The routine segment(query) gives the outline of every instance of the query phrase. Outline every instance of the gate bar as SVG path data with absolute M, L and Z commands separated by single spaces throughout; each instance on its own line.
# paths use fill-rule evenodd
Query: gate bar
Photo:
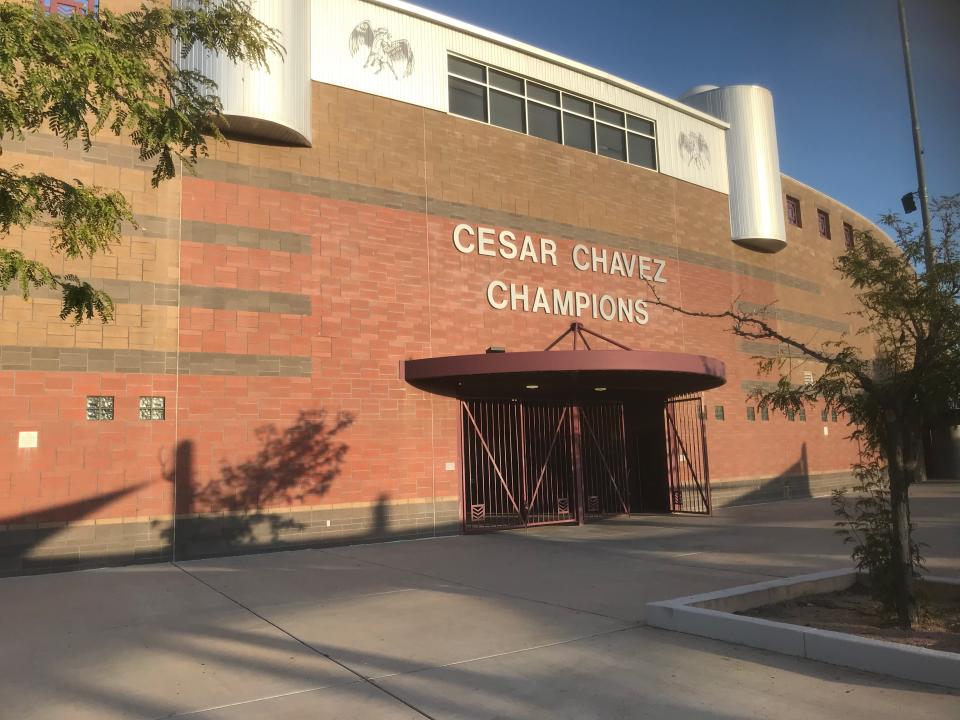
M 497 463 L 495 458 L 491 452 L 488 445 L 479 428 L 469 407 L 467 407 L 467 414 L 471 421 L 479 439 L 507 495 L 518 514 L 520 514 L 520 509 L 509 488 Z

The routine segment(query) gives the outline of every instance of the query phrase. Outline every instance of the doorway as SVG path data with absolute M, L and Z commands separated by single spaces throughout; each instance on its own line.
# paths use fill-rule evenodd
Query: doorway
M 461 402 L 461 439 L 464 531 L 470 532 L 567 523 L 581 523 L 615 515 L 644 512 L 709 512 L 709 489 L 700 398 L 579 404 L 475 400 Z

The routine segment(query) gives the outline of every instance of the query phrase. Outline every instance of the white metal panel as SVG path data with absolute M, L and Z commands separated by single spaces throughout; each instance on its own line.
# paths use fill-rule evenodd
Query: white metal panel
M 766 252 L 776 252 L 786 247 L 786 238 L 776 130 L 772 96 L 766 88 L 750 85 L 740 85 L 708 89 L 684 96 L 683 101 L 731 123 L 726 138 L 730 186 L 729 200 L 732 239 L 737 243 Z
M 310 88 L 311 0 L 250 0 L 251 12 L 255 17 L 279 31 L 281 44 L 285 47 L 286 55 L 283 59 L 273 56 L 268 59 L 269 69 L 236 64 L 200 46 L 195 46 L 182 62 L 179 58 L 179 47 L 173 46 L 174 57 L 181 66 L 199 71 L 216 83 L 230 131 L 235 134 L 297 145 L 309 145 L 311 141 L 311 117 Z M 179 0 L 184 5 L 193 0 Z
M 709 118 L 692 109 L 685 112 L 679 103 L 663 104 L 600 75 L 581 72 L 518 48 L 516 43 L 507 44 L 403 11 L 398 4 L 385 5 L 361 0 L 313 0 L 313 28 L 312 75 L 314 80 L 410 103 L 442 112 L 448 112 L 447 53 L 454 53 L 654 120 L 657 125 L 660 171 L 666 174 L 725 193 L 728 187 L 723 123 Z M 372 30 L 385 29 L 392 43 L 407 40 L 415 58 L 410 75 L 405 75 L 406 63 L 394 63 L 394 70 L 380 67 L 380 62 L 368 63 L 369 49 L 365 46 L 351 53 L 350 36 L 365 21 Z M 709 150 L 692 158 L 680 151 L 680 135 L 698 136 Z
M 727 147 L 725 136 L 729 131 L 709 125 L 669 108 L 659 107 L 657 113 L 658 119 L 657 130 L 661 172 L 686 181 L 724 193 L 728 193 Z
M 396 11 L 355 0 L 313 0 L 312 79 L 434 109 L 446 109 L 446 36 L 439 28 Z M 372 50 L 361 43 L 353 53 L 351 46 L 351 35 L 363 23 L 368 23 L 372 31 L 385 30 L 389 35 L 389 42 L 407 41 L 412 50 L 413 61 L 408 73 L 407 63 L 398 60 L 382 67 L 379 63 L 368 63 Z

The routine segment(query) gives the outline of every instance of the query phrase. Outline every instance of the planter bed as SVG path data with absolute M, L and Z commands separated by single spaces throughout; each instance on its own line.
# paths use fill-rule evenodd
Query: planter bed
M 809 596 L 849 591 L 856 583 L 859 575 L 854 570 L 838 570 L 781 579 L 714 592 L 646 604 L 646 618 L 649 625 L 887 675 L 960 689 L 960 654 L 825 629 L 781 622 L 753 615 L 776 612 L 776 606 Z M 923 581 L 934 594 L 945 597 L 960 595 L 960 579 L 928 576 Z
M 927 597 L 924 603 L 925 611 L 912 630 L 906 631 L 892 625 L 889 618 L 883 613 L 878 602 L 872 599 L 866 587 L 857 582 L 847 590 L 804 596 L 796 599 L 742 611 L 743 615 L 796 625 L 800 625 L 931 649 L 956 653 L 960 652 L 960 585 L 954 587 L 946 586 L 925 587 Z M 954 592 L 941 592 L 944 587 Z

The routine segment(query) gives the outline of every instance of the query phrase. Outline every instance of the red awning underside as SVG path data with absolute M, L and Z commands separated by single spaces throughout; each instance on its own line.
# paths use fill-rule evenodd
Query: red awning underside
M 719 387 L 725 383 L 725 364 L 718 359 L 694 354 L 627 350 L 553 350 L 549 351 L 490 353 L 408 360 L 401 363 L 401 376 L 412 385 L 424 391 L 462 399 L 517 399 L 570 400 L 586 398 L 615 401 L 642 395 L 674 396 Z

